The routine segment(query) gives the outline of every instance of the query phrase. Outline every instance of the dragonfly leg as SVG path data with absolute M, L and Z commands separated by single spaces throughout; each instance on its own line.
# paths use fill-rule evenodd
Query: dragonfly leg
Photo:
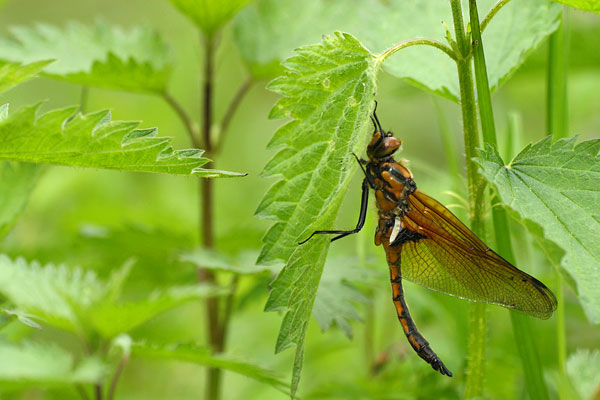
M 393 292 L 393 299 L 399 320 L 402 326 L 404 332 L 410 344 L 418 355 L 424 360 L 431 365 L 433 369 L 439 371 L 442 375 L 446 375 L 452 378 L 452 373 L 446 367 L 438 356 L 431 348 L 427 340 L 418 332 L 417 328 L 410 315 L 408 308 L 404 299 L 402 284 L 402 279 L 399 266 L 400 256 L 399 252 L 391 254 L 388 251 L 388 262 L 390 262 L 390 276 Z
M 321 230 L 313 232 L 307 239 L 298 243 L 299 245 L 303 244 L 312 238 L 315 234 L 335 234 L 339 235 L 331 239 L 332 242 L 339 239 L 352 234 L 358 233 L 363 227 L 366 219 L 366 215 L 368 203 L 368 194 L 369 184 L 366 177 L 362 184 L 362 189 L 361 206 L 359 218 L 355 229 L 346 231 L 340 230 Z

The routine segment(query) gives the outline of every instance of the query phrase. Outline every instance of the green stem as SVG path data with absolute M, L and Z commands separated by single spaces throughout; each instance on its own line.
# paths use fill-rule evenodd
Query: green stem
M 483 217 L 483 202 L 481 198 L 483 193 L 482 178 L 478 173 L 476 164 L 473 160 L 476 155 L 476 149 L 479 145 L 479 141 L 475 98 L 471 65 L 471 47 L 464 28 L 461 4 L 460 0 L 450 0 L 454 24 L 457 47 L 460 54 L 456 61 L 458 73 L 466 159 L 467 175 L 467 183 L 469 198 L 469 212 L 471 227 L 476 235 L 483 237 L 484 232 Z M 486 328 L 485 305 L 473 303 L 470 307 L 469 330 L 465 398 L 481 397 L 483 393 L 483 384 L 485 360 Z
M 568 136 L 567 97 L 568 41 L 567 29 L 564 26 L 567 19 L 566 11 L 563 11 L 563 15 L 558 28 L 550 37 L 549 42 L 547 85 L 547 111 L 546 115 L 547 123 L 547 133 L 554 135 L 554 140 Z
M 411 39 L 397 44 L 386 50 L 377 57 L 379 63 L 383 62 L 390 56 L 394 54 L 398 51 L 405 48 L 416 45 L 426 45 L 434 47 L 442 51 L 448 55 L 451 59 L 456 60 L 456 56 L 454 52 L 451 48 L 444 44 L 438 41 L 427 39 Z

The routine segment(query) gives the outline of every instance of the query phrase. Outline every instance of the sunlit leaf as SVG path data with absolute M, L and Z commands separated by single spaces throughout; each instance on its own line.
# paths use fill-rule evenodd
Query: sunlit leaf
M 0 160 L 17 161 L 133 171 L 191 175 L 203 177 L 236 176 L 241 174 L 200 168 L 210 161 L 202 156 L 203 151 L 195 149 L 173 150 L 168 137 L 157 137 L 157 128 L 145 129 L 136 129 L 138 122 L 124 121 L 110 121 L 110 112 L 100 111 L 84 115 L 80 114 L 74 115 L 76 108 L 72 107 L 51 111 L 36 117 L 37 106 L 28 106 L 23 108 L 0 123 Z
M 574 279 L 577 284 L 579 299 L 591 321 L 600 323 L 600 299 L 597 295 L 600 291 L 600 206 L 598 199 L 600 192 L 600 158 L 598 154 L 600 147 L 600 140 L 591 140 L 575 144 L 577 138 L 561 139 L 553 144 L 550 136 L 532 145 L 527 145 L 507 166 L 501 158 L 496 149 L 488 145 L 484 151 L 480 151 L 479 163 L 482 167 L 484 176 L 495 185 L 503 202 L 516 211 L 522 218 L 531 220 L 543 228 L 545 237 L 561 247 L 566 253 L 562 261 L 562 265 Z
M 276 346 L 276 352 L 297 345 L 292 384 L 292 394 L 297 390 L 302 362 L 304 340 L 329 243 L 326 238 L 316 238 L 301 246 L 297 243 L 314 230 L 332 226 L 353 172 L 357 167 L 351 152 L 360 153 L 366 141 L 368 115 L 375 90 L 376 60 L 355 38 L 345 34 L 337 34 L 330 38 L 325 38 L 321 44 L 303 47 L 297 50 L 297 55 L 286 60 L 286 75 L 274 80 L 269 87 L 283 96 L 271 111 L 270 118 L 290 117 L 294 119 L 277 130 L 269 146 L 282 148 L 266 166 L 263 175 L 279 178 L 263 199 L 257 210 L 258 216 L 277 220 L 266 235 L 259 262 L 274 262 L 278 260 L 288 262 L 272 285 L 272 291 L 266 305 L 266 311 L 282 310 L 286 311 Z
M 3 92 L 18 84 L 33 78 L 45 67 L 53 61 L 51 59 L 46 61 L 39 61 L 24 65 L 18 62 L 0 62 L 0 92 Z
M 30 194 L 33 189 L 38 171 L 38 167 L 33 164 L 25 163 L 0 162 L 0 238 L 2 238 L 11 228 L 15 220 L 24 209 Z
M 249 362 L 238 359 L 234 357 L 223 354 L 219 355 L 212 355 L 211 349 L 191 344 L 178 344 L 164 345 L 144 343 L 134 343 L 132 346 L 132 352 L 133 356 L 144 357 L 166 360 L 173 360 L 185 362 L 222 369 L 237 373 L 271 386 L 285 393 L 289 393 L 289 386 L 273 372 Z
M 221 0 L 217 1 L 213 0 L 169 0 L 173 5 L 179 9 L 181 13 L 185 15 L 189 18 L 208 36 L 212 36 L 236 14 L 240 10 L 254 0 Z
M 38 323 L 34 321 L 37 317 L 31 314 L 24 312 L 16 310 L 11 310 L 3 308 L 0 308 L 0 313 L 4 314 L 12 318 L 16 319 L 23 324 L 30 327 L 37 329 L 43 329 Z
M 26 342 L 20 345 L 0 341 L 0 382 L 25 384 L 30 386 L 81 383 L 97 383 L 108 371 L 108 367 L 95 357 L 87 357 L 76 361 L 74 356 L 65 350 L 53 344 L 45 344 L 30 342 Z
M 551 0 L 575 8 L 585 11 L 593 12 L 600 14 L 600 0 Z
M 138 27 L 127 31 L 99 22 L 92 26 L 71 22 L 63 28 L 45 24 L 38 24 L 33 27 L 17 26 L 11 27 L 10 31 L 14 39 L 0 39 L 0 59 L 27 63 L 47 59 L 58 60 L 43 71 L 45 75 L 79 84 L 125 90 L 159 92 L 164 91 L 170 74 L 172 60 L 166 45 L 157 33 L 146 28 Z

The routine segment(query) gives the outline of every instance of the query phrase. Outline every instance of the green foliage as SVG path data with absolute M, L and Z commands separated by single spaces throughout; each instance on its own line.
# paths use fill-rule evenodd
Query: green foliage
M 582 399 L 596 399 L 600 385 L 600 352 L 597 350 L 579 349 L 568 358 L 566 366 L 567 373 L 578 393 Z
M 210 349 L 192 344 L 163 345 L 144 343 L 134 343 L 132 346 L 132 354 L 135 356 L 158 359 L 180 361 L 228 370 L 248 377 L 257 381 L 271 386 L 285 393 L 289 393 L 289 386 L 273 372 L 269 370 L 231 356 L 223 355 L 212 355 Z
M 212 36 L 236 14 L 240 10 L 254 0 L 221 0 L 217 1 L 213 0 L 169 0 L 180 12 L 189 18 L 203 31 L 206 36 Z
M 53 344 L 44 344 L 26 341 L 20 345 L 0 341 L 0 382 L 28 386 L 41 386 L 80 383 L 95 383 L 107 373 L 107 367 L 102 361 L 95 357 L 86 357 L 76 361 L 71 353 Z
M 0 59 L 27 63 L 47 59 L 58 60 L 43 71 L 45 75 L 79 84 L 116 89 L 161 93 L 165 91 L 171 68 L 171 58 L 166 45 L 158 34 L 146 28 L 139 27 L 128 31 L 99 22 L 92 27 L 71 21 L 64 29 L 45 24 L 39 24 L 34 27 L 17 26 L 9 29 L 16 40 L 0 39 Z
M 292 121 L 280 127 L 270 142 L 269 147 L 283 147 L 265 167 L 263 175 L 282 177 L 266 194 L 257 210 L 257 215 L 277 221 L 266 234 L 259 262 L 287 261 L 286 265 L 272 285 L 273 289 L 266 304 L 266 311 L 286 310 L 276 347 L 277 352 L 294 345 L 297 345 L 292 384 L 292 393 L 296 392 L 303 355 L 303 343 L 330 241 L 325 238 L 316 238 L 301 246 L 296 243 L 313 231 L 331 226 L 356 165 L 352 152 L 360 153 L 365 143 L 368 115 L 375 89 L 376 59 L 350 35 L 337 33 L 334 37 L 324 39 L 321 44 L 303 47 L 297 50 L 297 55 L 287 60 L 285 75 L 271 82 L 269 88 L 283 96 L 272 109 L 270 118 L 292 117 Z
M 522 218 L 531 220 L 543 228 L 545 237 L 560 246 L 566 253 L 562 261 L 562 265 L 576 281 L 580 300 L 590 320 L 600 322 L 600 301 L 597 294 L 600 290 L 600 281 L 597 271 L 600 260 L 600 241 L 597 233 L 600 229 L 600 211 L 597 200 L 600 190 L 597 175 L 600 170 L 600 159 L 597 154 L 600 149 L 600 140 L 590 140 L 575 145 L 577 138 L 561 139 L 553 144 L 551 136 L 526 147 L 506 166 L 495 148 L 488 145 L 484 151 L 480 151 L 479 162 L 488 181 L 495 185 L 503 202 L 516 211 Z
M 316 0 L 291 4 L 275 0 L 259 0 L 241 13 L 236 22 L 235 29 L 236 40 L 241 53 L 255 75 L 262 76 L 277 73 L 279 63 L 290 55 L 291 49 L 311 41 L 316 41 L 321 34 L 337 30 L 351 32 L 373 53 L 381 52 L 396 43 L 415 38 L 427 38 L 445 42 L 445 31 L 439 21 L 452 22 L 449 4 L 440 1 L 422 3 L 394 0 L 385 2 L 376 0 L 354 0 L 342 2 L 332 2 Z M 483 33 L 483 38 L 490 86 L 493 91 L 522 63 L 530 52 L 547 36 L 557 28 L 561 7 L 543 0 L 534 0 L 521 4 L 512 1 L 496 15 Z M 385 70 L 394 76 L 405 79 L 417 86 L 454 101 L 460 97 L 456 67 L 450 58 L 438 50 L 427 46 L 415 46 L 397 53 L 386 62 Z M 491 8 L 495 1 L 480 1 L 479 10 L 482 15 Z
M 24 65 L 18 62 L 0 62 L 0 92 L 3 92 L 18 84 L 33 78 L 46 66 L 53 62 L 51 59 L 47 61 L 39 61 Z
M 73 166 L 188 175 L 195 175 L 201 177 L 240 176 L 241 174 L 200 168 L 210 160 L 202 157 L 203 151 L 197 149 L 173 150 L 168 137 L 156 137 L 157 129 L 135 129 L 139 122 L 110 121 L 110 111 L 100 111 L 84 115 L 80 114 L 74 115 L 76 108 L 72 107 L 51 111 L 36 117 L 38 106 L 28 106 L 23 108 L 0 123 L 0 136 L 2 143 L 0 150 L 0 160 L 31 162 Z
M 119 270 L 115 271 L 107 282 L 100 281 L 94 272 L 77 269 L 70 269 L 64 265 L 56 266 L 51 264 L 44 266 L 34 262 L 29 264 L 22 259 L 14 261 L 0 254 L 0 292 L 19 309 L 41 318 L 47 324 L 91 338 L 97 335 L 108 339 L 129 331 L 160 313 L 173 308 L 185 302 L 223 293 L 212 287 L 197 285 L 171 288 L 161 291 L 156 291 L 146 298 L 138 301 L 123 301 L 119 299 L 122 287 L 131 267 L 128 263 Z
M 272 266 L 255 264 L 256 256 L 256 252 L 244 252 L 235 257 L 233 257 L 227 254 L 203 248 L 199 248 L 192 253 L 182 255 L 181 260 L 192 263 L 198 267 L 215 271 L 224 271 L 231 272 L 236 274 L 245 275 L 259 274 L 265 272 L 274 272 L 278 269 Z
M 372 271 L 360 266 L 356 258 L 348 257 L 336 257 L 328 260 L 325 265 L 317 292 L 312 313 L 323 331 L 327 330 L 334 322 L 350 339 L 352 335 L 352 328 L 349 321 L 361 321 L 361 318 L 354 304 L 369 302 L 368 298 L 361 293 L 352 283 L 361 283 L 366 284 L 373 275 Z
M 0 162 L 0 199 L 0 239 L 9 231 L 17 217 L 24 209 L 30 194 L 33 189 L 36 176 L 39 168 L 33 164 L 23 163 Z
M 575 8 L 585 11 L 593 12 L 600 14 L 600 0 L 551 0 Z

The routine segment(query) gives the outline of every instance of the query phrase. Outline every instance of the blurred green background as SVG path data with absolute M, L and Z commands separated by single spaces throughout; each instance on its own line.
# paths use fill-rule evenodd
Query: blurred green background
M 131 256 L 137 258 L 128 286 L 131 293 L 146 292 L 157 286 L 195 282 L 195 267 L 178 261 L 179 254 L 197 246 L 197 179 L 58 167 L 47 167 L 25 211 L 10 235 L 0 245 L 0 251 L 9 255 L 90 268 L 105 276 Z M 406 283 L 407 301 L 420 329 L 457 377 L 451 380 L 439 375 L 412 353 L 400 329 L 390 297 L 385 260 L 381 249 L 372 245 L 374 213 L 361 234 L 332 245 L 330 257 L 356 255 L 358 246 L 364 248 L 375 275 L 360 287 L 373 298 L 370 302 L 357 305 L 364 322 L 353 322 L 354 338 L 350 340 L 336 327 L 322 334 L 314 320 L 309 327 L 300 395 L 304 398 L 332 399 L 405 399 L 458 398 L 462 396 L 467 334 L 467 303 Z M 232 254 L 261 248 L 261 237 L 271 223 L 253 217 L 257 204 L 273 182 L 258 175 L 274 153 L 265 146 L 281 122 L 266 119 L 278 96 L 264 89 L 267 80 L 254 83 L 233 119 L 216 168 L 249 173 L 245 178 L 215 180 L 215 224 L 217 249 Z M 5 1 L 0 10 L 0 33 L 8 35 L 8 26 L 43 22 L 59 26 L 73 20 L 92 25 L 98 19 L 127 28 L 143 24 L 161 32 L 177 59 L 169 88 L 197 121 L 200 114 L 199 95 L 202 59 L 201 38 L 193 24 L 165 0 L 98 1 L 40 0 Z M 378 82 L 378 115 L 384 127 L 403 139 L 401 158 L 407 158 L 420 188 L 446 204 L 460 203 L 445 191 L 454 191 L 465 197 L 464 184 L 456 188 L 448 171 L 440 130 L 447 123 L 457 149 L 463 149 L 459 106 L 383 73 Z M 600 16 L 571 10 L 569 18 L 569 133 L 585 139 L 597 138 L 600 131 Z M 289 378 L 293 353 L 291 349 L 275 356 L 273 351 L 282 315 L 263 312 L 270 278 L 243 278 L 228 340 L 228 353 L 255 360 Z M 546 40 L 492 97 L 501 149 L 508 156 L 503 140 L 510 116 L 517 119 L 521 133 L 510 154 L 545 135 L 545 99 L 547 44 Z M 201 367 L 182 363 L 133 359 L 126 367 L 116 397 L 122 399 L 190 399 L 202 397 L 205 375 Z M 182 123 L 162 99 L 149 95 L 90 88 L 86 110 L 111 109 L 113 120 L 141 120 L 141 127 L 158 127 L 160 136 L 173 136 L 176 149 L 190 147 Z M 521 367 L 507 311 L 492 305 L 489 309 L 489 331 L 486 392 L 492 399 L 528 398 L 522 383 Z M 182 341 L 204 341 L 204 306 L 195 302 L 159 316 L 136 330 L 138 337 Z M 80 103 L 81 86 L 40 77 L 1 95 L 0 104 L 10 102 L 12 110 L 44 99 L 43 111 Z M 222 32 L 216 62 L 215 116 L 220 119 L 236 90 L 248 75 L 232 37 L 230 24 Z M 569 287 L 566 294 L 568 353 L 582 348 L 600 350 L 600 328 L 589 324 Z M 512 226 L 519 265 L 552 288 L 557 278 L 521 227 Z M 241 376 L 225 372 L 224 399 L 285 399 L 282 393 Z M 361 177 L 357 175 L 337 221 L 340 228 L 352 227 L 358 214 Z M 548 321 L 531 320 L 540 349 L 555 348 L 556 328 L 552 318 Z M 25 399 L 65 398 L 67 391 L 40 388 L 2 397 Z M 551 386 L 556 372 L 555 352 L 540 352 Z M 28 328 L 15 324 L 4 332 L 15 339 L 32 334 Z M 32 335 L 68 342 L 59 332 L 45 329 Z M 306 36 L 304 43 L 318 42 L 321 36 Z M 375 374 L 372 370 L 378 359 L 382 364 Z M 449 207 L 462 217 L 463 209 Z

